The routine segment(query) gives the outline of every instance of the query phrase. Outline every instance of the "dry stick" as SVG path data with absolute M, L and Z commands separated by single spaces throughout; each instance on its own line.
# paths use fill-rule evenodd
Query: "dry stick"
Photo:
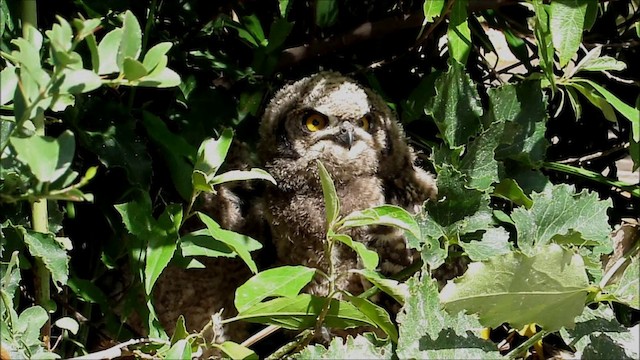
M 248 347 L 256 343 L 261 340 L 270 335 L 281 328 L 280 326 L 274 325 L 270 325 L 261 330 L 247 339 L 243 342 L 240 344 L 243 346 Z
M 159 339 L 143 338 L 141 339 L 132 339 L 123 343 L 118 344 L 110 348 L 100 351 L 93 353 L 88 354 L 81 356 L 72 358 L 69 360 L 79 360 L 102 359 L 112 359 L 117 358 L 123 356 L 122 348 L 134 345 L 148 343 L 161 343 L 165 344 L 169 342 Z
M 607 150 L 601 151 L 579 157 L 570 158 L 556 161 L 558 163 L 565 164 L 576 163 L 581 164 L 587 161 L 595 159 L 606 156 L 613 153 L 629 148 L 630 144 L 628 141 L 620 146 L 612 148 Z

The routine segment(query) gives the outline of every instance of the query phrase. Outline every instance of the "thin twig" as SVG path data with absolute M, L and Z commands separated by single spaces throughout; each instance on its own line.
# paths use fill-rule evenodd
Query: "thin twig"
M 243 346 L 248 347 L 252 345 L 266 337 L 270 335 L 281 328 L 280 326 L 275 325 L 271 325 L 266 327 L 257 333 L 253 335 L 240 344 Z
M 556 161 L 558 163 L 563 164 L 567 164 L 576 163 L 581 164 L 585 162 L 609 155 L 616 152 L 627 149 L 629 148 L 630 144 L 628 141 L 620 146 L 612 148 L 607 150 L 601 151 L 579 157 L 574 157 Z
M 103 359 L 112 359 L 117 358 L 122 356 L 122 349 L 129 346 L 134 345 L 149 343 L 157 343 L 166 344 L 169 342 L 161 339 L 144 338 L 140 339 L 132 339 L 123 343 L 118 344 L 110 348 L 100 351 L 93 353 L 88 354 L 81 356 L 72 358 L 69 360 L 80 360 Z

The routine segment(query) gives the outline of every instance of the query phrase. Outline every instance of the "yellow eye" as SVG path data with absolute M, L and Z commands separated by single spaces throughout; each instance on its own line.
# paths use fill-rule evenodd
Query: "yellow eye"
M 327 125 L 328 121 L 327 121 L 326 117 L 316 113 L 312 113 L 314 114 L 307 115 L 304 120 L 304 124 L 309 131 L 313 132 L 318 131 L 324 129 Z
M 366 131 L 369 131 L 370 127 L 370 124 L 371 120 L 369 115 L 365 115 L 358 121 L 358 125 Z

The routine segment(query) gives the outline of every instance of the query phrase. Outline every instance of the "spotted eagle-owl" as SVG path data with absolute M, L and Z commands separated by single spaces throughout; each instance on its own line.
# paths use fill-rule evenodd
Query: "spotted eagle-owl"
M 271 227 L 271 235 L 280 264 L 301 264 L 326 270 L 327 264 L 323 244 L 326 232 L 324 200 L 317 168 L 317 159 L 322 162 L 333 179 L 341 205 L 341 215 L 386 203 L 400 206 L 411 212 L 418 211 L 426 199 L 435 198 L 437 191 L 434 179 L 422 169 L 416 166 L 416 156 L 407 142 L 402 128 L 395 116 L 380 96 L 353 80 L 334 72 L 321 72 L 286 86 L 276 93 L 265 111 L 260 128 L 259 154 L 266 169 L 276 179 L 277 185 L 268 188 L 265 195 L 265 215 Z M 401 231 L 382 226 L 352 229 L 350 234 L 355 241 L 359 241 L 379 253 L 381 271 L 388 274 L 394 273 L 412 262 L 413 256 L 407 248 Z M 356 255 L 352 250 L 339 246 L 334 260 L 339 274 L 358 267 Z M 342 278 L 338 283 L 339 288 L 355 293 L 361 292 L 362 282 L 353 276 Z M 326 296 L 326 284 L 314 283 L 306 291 Z

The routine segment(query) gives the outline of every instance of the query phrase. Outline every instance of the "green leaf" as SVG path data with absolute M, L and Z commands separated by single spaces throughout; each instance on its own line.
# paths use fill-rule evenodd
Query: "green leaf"
M 217 140 L 210 138 L 204 140 L 201 144 L 198 150 L 196 162 L 194 168 L 194 172 L 198 171 L 202 173 L 207 183 L 208 183 L 213 179 L 224 160 L 230 147 L 233 136 L 233 131 L 230 129 L 225 129 Z
M 426 112 L 433 117 L 445 141 L 450 148 L 457 146 L 466 144 L 471 136 L 474 136 L 480 128 L 480 122 L 479 118 L 483 112 L 480 100 L 476 86 L 469 76 L 464 72 L 463 68 L 460 64 L 454 63 L 450 65 L 448 71 L 440 76 L 435 82 L 436 94 L 426 107 Z
M 174 71 L 165 67 L 158 65 L 154 71 L 150 74 L 146 76 L 139 79 L 138 86 L 161 88 L 176 87 L 181 83 L 181 79 L 179 75 Z M 161 71 L 157 72 L 156 71 L 161 68 Z
M 345 295 L 345 299 L 354 305 L 372 321 L 376 326 L 384 331 L 388 335 L 390 340 L 394 343 L 397 343 L 398 339 L 398 331 L 390 318 L 389 314 L 385 309 L 374 304 L 366 299 L 354 296 Z
M 123 65 L 122 70 L 127 80 L 134 81 L 146 76 L 148 72 L 144 65 L 140 62 L 136 60 L 129 57 L 125 57 L 123 61 Z
M 423 11 L 425 19 L 423 25 L 429 23 L 433 22 L 435 18 L 440 16 L 444 7 L 445 0 L 429 0 L 423 2 Z
M 451 58 L 464 65 L 466 62 L 472 46 L 470 29 L 467 20 L 467 12 L 468 0 L 456 0 L 452 7 L 449 18 L 450 20 L 447 35 L 449 50 Z
M 571 250 L 564 249 L 556 244 L 540 245 L 531 256 L 515 252 L 493 257 L 487 262 L 480 262 L 471 263 L 466 273 L 461 277 L 447 283 L 440 294 L 440 298 L 446 309 L 452 313 L 464 310 L 472 314 L 478 314 L 481 323 L 487 327 L 496 327 L 506 321 L 516 329 L 535 322 L 548 331 L 555 331 L 563 327 L 572 327 L 576 316 L 582 313 L 587 296 L 588 279 L 582 257 Z
M 221 344 L 217 345 L 217 344 L 213 345 L 218 348 L 228 357 L 235 360 L 238 359 L 256 360 L 259 359 L 258 355 L 253 351 L 244 346 L 231 341 L 226 341 Z
M 118 55 L 118 51 L 123 35 L 123 29 L 117 28 L 106 34 L 100 42 L 98 46 L 99 67 L 98 74 L 101 75 L 120 72 L 117 61 Z
M 286 40 L 291 31 L 293 30 L 294 24 L 293 22 L 289 22 L 282 18 L 277 18 L 274 22 L 271 27 L 269 35 L 269 39 L 268 44 L 266 48 L 266 53 L 272 53 L 280 48 Z
M 409 294 L 406 285 L 395 280 L 385 278 L 377 272 L 371 270 L 365 269 L 356 269 L 350 271 L 352 272 L 360 274 L 380 290 L 394 298 L 397 302 L 403 305 L 405 301 Z
M 574 68 L 563 77 L 567 78 L 571 78 L 573 75 L 582 71 L 620 71 L 626 69 L 626 64 L 623 62 L 609 56 L 601 56 L 602 46 L 596 46 L 588 52 Z
M 629 136 L 630 145 L 629 148 L 629 153 L 632 160 L 633 161 L 632 172 L 634 172 L 640 168 L 640 142 L 633 139 L 633 134 L 630 133 Z M 640 97 L 638 97 L 639 102 L 640 101 Z M 640 108 L 640 106 L 637 107 Z
M 184 339 L 178 341 L 174 344 L 173 344 L 164 356 L 165 359 L 188 360 L 192 359 L 192 354 L 191 347 L 188 340 Z
M 487 260 L 494 256 L 505 255 L 513 251 L 513 247 L 509 241 L 509 233 L 502 227 L 487 229 L 482 237 L 481 241 L 473 240 L 469 242 L 459 242 L 458 244 L 462 247 L 469 258 L 473 261 L 482 261 Z
M 397 319 L 400 325 L 397 352 L 397 356 L 402 359 L 496 359 L 500 356 L 494 344 L 480 338 L 480 331 L 482 327 L 476 318 L 471 316 L 460 313 L 455 317 L 446 313 L 439 302 L 436 282 L 429 278 L 419 279 L 415 276 L 407 281 L 410 294 L 404 307 Z
M 343 219 L 339 230 L 362 226 L 377 225 L 383 225 L 396 227 L 409 232 L 414 236 L 420 238 L 420 227 L 411 214 L 402 208 L 394 205 L 382 205 L 363 210 L 352 212 Z
M 174 346 L 173 345 L 180 340 L 187 339 L 189 335 L 188 330 L 187 332 L 186 326 L 185 319 L 183 315 L 180 315 L 177 320 L 174 332 L 171 337 L 170 344 L 170 345 Z
M 233 181 L 238 181 L 259 179 L 266 180 L 276 185 L 276 181 L 269 173 L 264 170 L 256 168 L 253 168 L 249 170 L 232 170 L 216 176 L 211 180 L 210 184 L 215 185 Z
M 320 178 L 323 194 L 325 205 L 325 209 L 327 228 L 330 228 L 334 224 L 338 217 L 340 212 L 340 206 L 335 186 L 331 177 L 320 160 L 316 160 L 318 170 L 318 174 Z
M 52 88 L 52 91 L 56 92 L 74 94 L 85 93 L 96 89 L 102 85 L 102 81 L 98 75 L 91 70 L 81 69 L 74 70 L 72 69 L 66 69 L 62 71 L 62 81 L 59 85 L 59 87 Z
M 60 135 L 57 139 L 46 136 L 33 135 L 33 136 L 26 138 L 11 137 L 10 141 L 17 153 L 17 157 L 20 161 L 29 166 L 33 174 L 42 182 L 52 182 L 58 179 L 68 171 L 71 165 L 75 151 L 75 141 L 73 133 L 67 130 Z
M 136 18 L 131 11 L 127 10 L 124 15 L 122 30 L 122 37 L 117 50 L 117 56 L 116 61 L 118 68 L 122 73 L 124 70 L 124 62 L 127 57 L 134 59 L 138 59 L 141 51 L 142 32 L 139 24 Z
M 16 72 L 17 67 L 7 66 L 0 73 L 0 105 L 4 105 L 12 101 L 17 88 L 18 80 L 18 76 Z
M 201 221 L 206 225 L 210 235 L 211 236 L 229 246 L 248 266 L 253 273 L 257 273 L 257 267 L 250 255 L 248 245 L 257 242 L 248 236 L 220 228 L 220 227 L 215 221 L 205 214 L 197 211 L 197 214 Z
M 494 123 L 485 131 L 479 134 L 473 141 L 468 144 L 466 153 L 460 164 L 460 169 L 467 177 L 467 185 L 469 188 L 476 189 L 480 191 L 486 191 L 490 189 L 492 184 L 499 181 L 498 167 L 498 163 L 495 159 L 495 151 L 500 141 L 504 128 L 503 123 Z
M 338 300 L 333 298 L 329 299 L 308 294 L 301 294 L 293 298 L 278 298 L 265 302 L 261 302 L 237 315 L 237 319 L 257 323 L 280 326 L 286 329 L 298 330 L 315 327 L 317 319 L 325 305 L 329 302 L 329 308 L 325 318 L 324 324 L 329 327 L 345 329 L 360 326 L 369 325 L 376 326 L 371 320 L 350 303 Z
M 333 25 L 337 22 L 339 11 L 339 2 L 336 0 L 325 0 L 321 1 L 317 1 L 315 4 L 315 24 L 321 28 L 325 28 L 329 27 Z
M 374 251 L 369 249 L 362 243 L 357 241 L 353 241 L 349 235 L 343 234 L 336 234 L 329 230 L 328 238 L 334 240 L 339 241 L 355 251 L 361 259 L 363 265 L 365 269 L 373 270 L 377 267 L 379 263 L 379 259 L 378 254 Z
M 280 13 L 282 18 L 287 18 L 288 13 L 291 7 L 292 1 L 293 0 L 279 0 L 279 7 Z
M 90 303 L 94 303 L 106 308 L 108 306 L 107 301 L 107 297 L 99 287 L 89 280 L 82 279 L 72 276 L 68 280 L 67 285 L 77 296 L 80 300 Z
M 589 31 L 591 30 L 597 18 L 598 14 L 599 2 L 596 0 L 587 0 L 587 7 L 585 15 L 585 19 L 584 30 Z
M 294 297 L 314 278 L 316 270 L 314 269 L 302 266 L 283 266 L 259 272 L 236 289 L 234 304 L 238 312 L 243 312 L 268 297 L 276 296 L 289 297 Z
M 524 206 L 527 210 L 533 205 L 533 201 L 525 194 L 523 190 L 520 186 L 514 179 L 506 178 L 496 185 L 492 194 L 494 196 L 503 198 L 511 201 L 517 205 Z
M 569 329 L 562 329 L 560 333 L 565 341 L 576 349 L 575 357 L 583 359 L 596 359 L 605 357 L 611 359 L 635 359 L 640 358 L 640 352 L 638 349 L 638 331 L 640 331 L 639 325 L 629 329 L 621 325 L 616 319 L 614 313 L 610 307 L 603 305 L 594 310 L 586 307 L 584 312 L 576 320 L 575 328 Z
M 518 245 L 521 250 L 528 254 L 536 253 L 535 249 L 554 241 L 561 241 L 563 237 L 567 237 L 569 241 L 577 246 L 588 245 L 595 245 L 605 248 L 610 248 L 611 240 L 609 234 L 611 229 L 608 223 L 607 211 L 611 206 L 611 200 L 598 200 L 597 194 L 584 191 L 576 194 L 572 186 L 563 184 L 554 186 L 551 191 L 532 194 L 533 206 L 527 210 L 520 208 L 514 209 L 511 215 L 516 227 L 518 235 Z M 579 233 L 580 236 L 576 239 L 571 238 L 572 233 Z
M 24 241 L 28 248 L 32 256 L 40 258 L 51 274 L 51 278 L 58 291 L 62 290 L 61 286 L 66 284 L 69 277 L 69 258 L 66 252 L 55 239 L 53 234 L 45 234 L 33 231 L 25 230 L 23 227 L 21 230 L 24 236 Z
M 631 262 L 624 271 L 621 278 L 612 286 L 606 288 L 606 290 L 615 296 L 616 301 L 623 303 L 635 309 L 640 310 L 640 263 L 637 257 L 631 260 Z
M 40 330 L 49 319 L 48 315 L 45 309 L 40 306 L 31 306 L 23 311 L 19 316 L 16 324 L 14 324 L 14 333 L 22 334 L 19 339 L 28 346 L 40 344 L 39 335 L 40 337 Z
M 544 5 L 542 0 L 534 0 L 532 1 L 536 17 L 535 19 L 534 34 L 537 41 L 538 53 L 540 61 L 540 66 L 551 86 L 553 93 L 556 90 L 554 68 L 554 46 L 550 26 L 548 5 Z
M 616 123 L 617 121 L 617 117 L 613 108 L 608 101 L 599 94 L 591 87 L 576 83 L 570 83 L 568 89 L 573 88 L 577 90 L 595 106 L 601 110 L 605 118 L 609 121 Z
M 556 0 L 551 3 L 549 8 L 550 22 L 550 27 L 553 44 L 558 52 L 560 65 L 561 69 L 566 66 L 577 51 L 580 45 L 584 28 L 585 15 L 587 10 L 588 5 L 587 1 L 581 0 Z
M 197 256 L 220 257 L 235 257 L 238 255 L 227 244 L 211 236 L 208 229 L 201 229 L 188 234 L 181 237 L 180 244 L 183 256 Z M 262 248 L 262 244 L 259 242 L 250 238 L 246 238 L 245 248 L 250 252 Z
M 402 105 L 402 111 L 401 115 L 403 123 L 408 123 L 417 119 L 424 115 L 425 105 L 435 96 L 435 81 L 441 73 L 435 71 L 423 77 L 418 85 L 411 93 L 407 99 Z
M 78 323 L 75 319 L 68 317 L 64 317 L 55 321 L 54 325 L 58 327 L 59 328 L 67 330 L 73 334 L 76 335 L 79 329 L 79 325 Z
M 97 18 L 92 19 L 83 20 L 79 19 L 73 19 L 73 23 L 76 28 L 77 32 L 76 36 L 79 41 L 94 33 L 101 24 L 101 19 Z
M 172 46 L 172 42 L 163 42 L 155 45 L 145 54 L 144 58 L 142 63 L 147 72 L 153 71 L 160 62 L 163 56 L 170 50 Z
M 342 359 L 346 360 L 355 359 L 385 359 L 389 360 L 394 359 L 394 353 L 392 349 L 392 344 L 389 340 L 385 341 L 378 339 L 373 333 L 365 333 L 354 338 L 350 335 L 345 339 L 338 336 L 334 337 L 327 348 L 321 345 L 307 346 L 302 352 L 295 354 L 295 358 L 300 359 L 325 359 L 329 360 Z

